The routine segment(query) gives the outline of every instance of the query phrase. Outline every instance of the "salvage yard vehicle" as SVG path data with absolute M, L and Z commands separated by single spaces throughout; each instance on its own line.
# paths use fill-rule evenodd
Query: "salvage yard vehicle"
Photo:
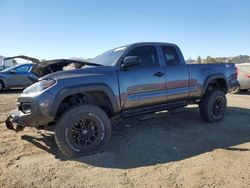
M 226 94 L 235 89 L 238 85 L 236 69 L 234 64 L 197 64 L 187 65 L 180 50 L 175 44 L 163 43 L 148 43 L 137 43 L 116 48 L 108 51 L 94 58 L 85 66 L 80 69 L 63 71 L 49 74 L 43 77 L 36 83 L 25 89 L 18 99 L 18 111 L 12 114 L 6 121 L 6 126 L 10 129 L 19 131 L 26 127 L 35 127 L 41 129 L 51 129 L 55 131 L 55 139 L 58 147 L 63 154 L 68 157 L 73 157 L 92 154 L 103 151 L 109 140 L 111 135 L 111 126 L 110 119 L 115 118 L 122 118 L 164 110 L 171 110 L 191 104 L 195 104 L 199 105 L 201 117 L 207 122 L 212 123 L 221 121 L 224 116 L 227 106 Z
M 78 60 L 58 59 L 44 61 L 40 61 L 37 59 L 32 57 L 21 55 L 18 56 L 8 57 L 3 60 L 8 60 L 18 58 L 28 60 L 34 63 L 31 63 L 21 64 L 7 68 L 1 71 L 0 72 L 0 91 L 4 89 L 10 89 L 16 87 L 25 88 L 29 86 L 38 81 L 39 78 L 44 76 L 53 72 L 62 71 L 63 69 L 71 64 L 75 65 L 71 67 L 75 69 L 79 68 L 87 64 L 86 63 L 86 62 Z
M 248 91 L 250 88 L 250 63 L 243 63 L 239 64 L 236 64 L 238 74 L 238 78 L 237 78 L 239 82 L 239 84 L 237 88 L 233 91 L 230 93 L 236 94 L 240 92 L 241 91 Z
M 30 64 L 22 64 L 10 67 L 0 71 L 0 91 L 6 88 L 20 87 L 25 88 L 30 85 L 34 83 L 35 76 L 30 72 L 34 64 Z

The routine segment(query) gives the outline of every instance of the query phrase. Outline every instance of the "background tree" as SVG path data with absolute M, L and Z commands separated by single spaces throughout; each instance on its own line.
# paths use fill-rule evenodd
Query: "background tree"
M 198 64 L 201 64 L 202 63 L 201 58 L 202 57 L 198 56 L 197 61 Z
M 206 61 L 205 59 L 205 63 L 210 64 L 217 63 L 217 61 L 213 58 L 211 56 L 207 56 Z

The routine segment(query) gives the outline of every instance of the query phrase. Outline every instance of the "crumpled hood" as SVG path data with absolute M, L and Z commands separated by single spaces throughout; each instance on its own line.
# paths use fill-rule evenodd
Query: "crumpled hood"
M 59 80 L 61 79 L 76 78 L 88 76 L 93 76 L 102 75 L 106 74 L 111 71 L 116 71 L 116 67 L 114 66 L 99 66 L 97 67 L 91 67 L 83 68 L 75 70 L 61 71 L 49 74 L 41 78 L 40 79 L 40 80 L 45 79 L 52 79 Z
M 63 71 L 64 67 L 65 67 L 71 64 L 75 64 L 79 66 L 79 67 L 86 66 L 101 66 L 101 65 L 89 62 L 89 61 L 82 60 L 64 59 L 53 59 L 55 60 L 42 61 L 38 63 L 32 68 L 31 72 L 33 72 L 36 76 L 41 77 L 45 76 L 46 75 L 50 74 L 54 72 L 61 71 Z

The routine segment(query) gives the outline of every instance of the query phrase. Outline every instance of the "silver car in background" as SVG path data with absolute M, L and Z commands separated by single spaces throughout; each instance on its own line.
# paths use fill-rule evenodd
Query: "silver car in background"
M 238 72 L 238 80 L 240 85 L 232 92 L 230 93 L 235 93 L 235 94 L 240 92 L 241 91 L 248 91 L 250 88 L 250 62 L 248 62 L 246 63 L 236 64 L 236 65 Z
M 31 70 L 34 65 L 35 64 L 26 63 L 28 64 L 22 64 L 10 67 L 0 71 L 0 91 L 4 89 L 8 89 L 17 87 L 21 88 L 25 88 L 30 85 L 37 81 L 37 77 L 31 71 Z

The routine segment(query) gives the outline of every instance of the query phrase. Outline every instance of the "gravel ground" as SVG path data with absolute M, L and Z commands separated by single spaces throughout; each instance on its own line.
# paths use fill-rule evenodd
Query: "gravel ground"
M 23 132 L 16 133 L 5 128 L 4 121 L 7 116 L 16 106 L 16 99 L 20 91 L 16 90 L 9 92 L 0 93 L 0 187 L 107 187 L 228 187 L 250 187 L 250 93 L 244 93 L 236 95 L 227 95 L 228 103 L 228 110 L 222 122 L 214 124 L 207 124 L 200 118 L 197 106 L 188 106 L 184 111 L 174 114 L 164 112 L 153 115 L 151 119 L 141 121 L 137 118 L 132 118 L 121 121 L 113 122 L 113 132 L 111 140 L 105 152 L 94 155 L 68 160 L 63 159 L 56 146 L 52 132 L 35 130 L 26 128 Z

